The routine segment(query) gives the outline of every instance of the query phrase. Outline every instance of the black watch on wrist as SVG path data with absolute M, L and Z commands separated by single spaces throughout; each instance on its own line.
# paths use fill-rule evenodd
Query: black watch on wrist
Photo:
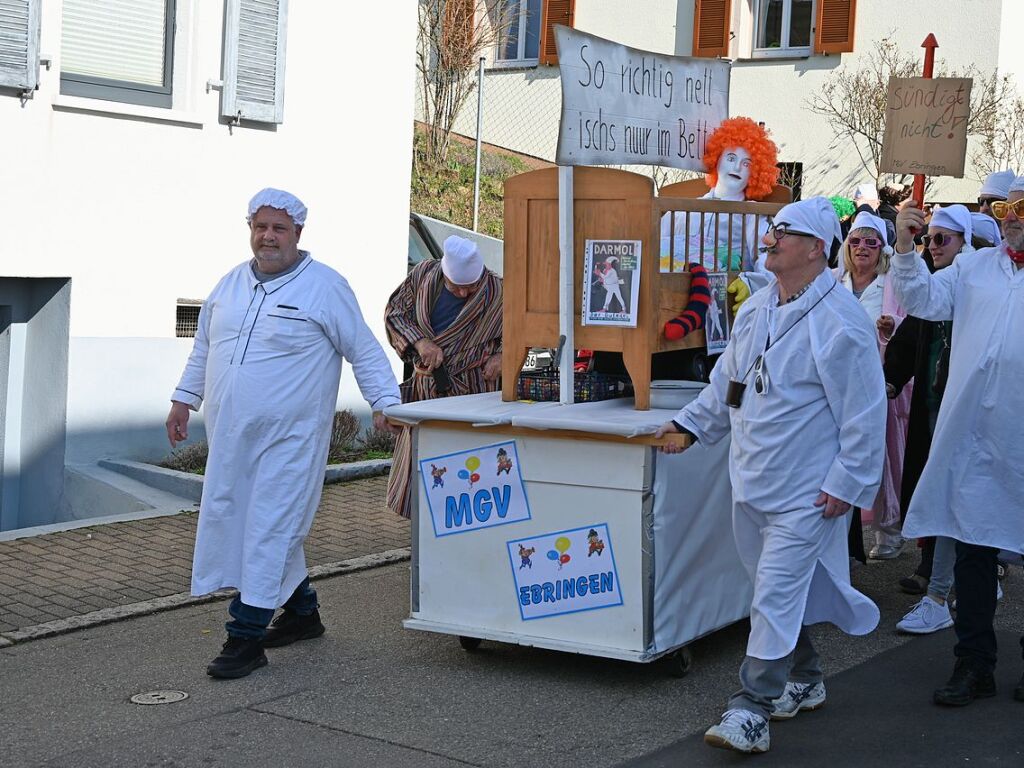
M 671 422 L 676 428 L 680 434 L 689 436 L 694 443 L 698 442 L 697 436 L 674 419 Z

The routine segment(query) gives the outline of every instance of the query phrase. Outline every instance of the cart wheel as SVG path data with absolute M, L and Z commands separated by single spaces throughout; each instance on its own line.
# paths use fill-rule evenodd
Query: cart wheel
M 692 667 L 693 663 L 693 658 L 692 653 L 688 647 L 682 647 L 672 653 L 667 657 L 669 673 L 674 677 L 678 678 L 682 678 L 686 676 Z
M 481 644 L 481 639 L 479 638 L 464 636 L 459 636 L 458 638 L 460 646 L 466 651 L 469 652 L 475 651 Z

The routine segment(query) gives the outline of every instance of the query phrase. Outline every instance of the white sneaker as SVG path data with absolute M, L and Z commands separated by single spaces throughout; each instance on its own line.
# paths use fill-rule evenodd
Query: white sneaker
M 898 537 L 893 540 L 893 543 L 883 543 L 877 544 L 868 552 L 868 559 L 879 560 L 895 559 L 900 555 L 905 542 L 902 537 Z
M 707 730 L 704 736 L 705 743 L 714 747 L 733 750 L 745 753 L 762 753 L 768 751 L 770 744 L 769 726 L 768 720 L 756 713 L 745 709 L 730 709 L 723 714 L 720 724 L 713 726 Z
M 929 634 L 951 626 L 954 624 L 949 608 L 946 604 L 941 605 L 927 595 L 921 600 L 895 625 L 899 631 L 912 634 Z
M 781 697 L 772 702 L 771 720 L 783 720 L 792 718 L 800 711 L 809 711 L 818 709 L 823 706 L 826 700 L 826 692 L 823 682 L 811 683 L 801 683 L 787 682 L 783 693 Z

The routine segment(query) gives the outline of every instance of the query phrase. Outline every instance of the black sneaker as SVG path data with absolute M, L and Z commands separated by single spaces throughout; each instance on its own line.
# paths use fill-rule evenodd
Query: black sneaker
M 993 672 L 982 665 L 964 658 L 957 658 L 953 673 L 945 686 L 935 691 L 933 695 L 934 703 L 946 706 L 965 706 L 976 698 L 985 698 L 995 696 L 996 690 Z
M 899 581 L 900 590 L 907 594 L 914 595 L 926 595 L 929 580 L 916 574 L 907 577 L 903 577 Z
M 246 676 L 259 667 L 265 666 L 268 662 L 260 642 L 252 639 L 229 636 L 223 647 L 221 652 L 207 667 L 207 674 L 215 678 L 234 679 Z
M 325 633 L 325 628 L 321 621 L 318 609 L 308 615 L 301 615 L 291 611 L 285 610 L 273 621 L 263 641 L 263 647 L 282 647 L 298 641 L 320 637 Z

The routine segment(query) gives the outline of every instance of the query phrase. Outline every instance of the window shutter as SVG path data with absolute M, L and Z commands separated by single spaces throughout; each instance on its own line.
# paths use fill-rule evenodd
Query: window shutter
M 225 20 L 223 79 L 221 115 L 226 118 L 278 124 L 283 122 L 283 112 L 288 0 L 227 0 Z
M 0 87 L 14 88 L 20 91 L 34 91 L 38 84 L 40 25 L 40 0 L 0 0 Z
M 833 53 L 852 52 L 854 48 L 854 34 L 856 11 L 856 0 L 818 0 L 814 49 L 815 53 Z
M 556 41 L 553 26 L 559 24 L 572 28 L 574 23 L 575 0 L 545 0 L 544 4 L 542 22 L 542 31 L 539 60 L 541 64 L 553 65 L 558 63 Z
M 732 0 L 696 0 L 695 7 L 693 53 L 693 57 L 725 57 L 729 54 L 731 11 Z

